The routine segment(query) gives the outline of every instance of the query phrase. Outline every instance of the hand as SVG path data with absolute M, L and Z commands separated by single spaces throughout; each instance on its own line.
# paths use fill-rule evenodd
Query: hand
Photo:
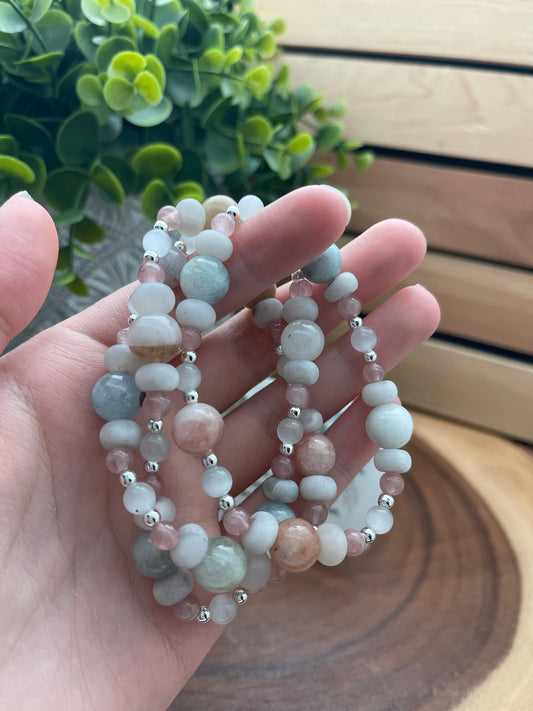
M 121 504 L 122 486 L 106 469 L 97 434 L 104 422 L 94 413 L 90 400 L 92 386 L 104 372 L 103 355 L 127 321 L 129 285 L 79 314 L 38 335 L 0 359 L 0 515 L 2 520 L 0 599 L 0 707 L 20 711 L 164 710 L 201 662 L 223 629 L 215 624 L 181 623 L 152 599 L 151 582 L 141 576 L 132 564 L 131 547 L 138 531 Z M 217 308 L 219 317 L 236 309 L 271 284 L 310 261 L 343 233 L 347 209 L 339 193 L 313 186 L 288 195 L 238 227 L 233 236 L 236 249 L 229 263 L 231 290 Z M 57 253 L 57 237 L 50 216 L 36 203 L 16 196 L 0 207 L 0 244 L 3 256 L 0 277 L 0 351 L 31 320 L 43 301 L 50 284 Z M 241 311 L 203 340 L 198 361 L 203 373 L 200 398 L 223 411 L 275 368 L 276 356 L 264 333 L 252 325 L 248 310 Z M 406 277 L 422 261 L 426 242 L 418 229 L 403 221 L 391 220 L 378 224 L 343 249 L 343 269 L 355 272 L 360 284 L 358 296 L 367 303 Z M 237 493 L 267 470 L 277 448 L 275 425 L 285 411 L 282 383 L 275 382 L 226 418 L 225 433 L 216 455 L 232 473 Z M 432 333 L 438 321 L 438 306 L 428 291 L 419 286 L 402 289 L 365 321 L 377 331 L 379 362 L 389 370 Z M 177 502 L 177 523 L 198 522 L 213 536 L 218 530 L 215 501 L 204 494 L 199 483 L 201 463 L 175 449 L 161 468 L 167 483 L 165 494 Z M 328 417 L 356 396 L 362 386 L 347 336 L 328 348 L 319 360 L 321 378 L 312 390 L 312 405 Z M 376 450 L 363 431 L 367 408 L 358 399 L 328 432 L 339 453 L 334 473 L 342 490 Z M 321 327 L 328 332 L 338 321 L 316 287 Z M 287 288 L 279 289 L 280 298 L 287 298 Z

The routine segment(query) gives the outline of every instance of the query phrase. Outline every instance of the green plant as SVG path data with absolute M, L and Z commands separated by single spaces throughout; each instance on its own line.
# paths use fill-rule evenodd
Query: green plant
M 306 85 L 290 91 L 288 67 L 274 62 L 279 52 L 275 37 L 284 29 L 281 19 L 267 25 L 254 13 L 250 0 L 234 5 L 220 0 L 0 0 L 0 100 L 3 112 L 0 121 L 0 201 L 21 188 L 44 200 L 55 210 L 57 225 L 69 225 L 68 242 L 61 248 L 56 283 L 66 284 L 74 293 L 86 293 L 86 286 L 76 274 L 76 256 L 91 258 L 83 244 L 105 239 L 104 229 L 83 213 L 88 193 L 92 187 L 106 200 L 121 204 L 128 194 L 140 194 L 144 212 L 152 219 L 159 206 L 189 196 L 203 199 L 205 194 L 254 192 L 267 202 L 296 187 L 322 181 L 334 172 L 332 164 L 311 161 L 316 150 L 334 153 L 341 168 L 351 159 L 360 170 L 368 165 L 372 156 L 356 142 L 343 140 L 342 105 L 324 108 L 321 95 Z

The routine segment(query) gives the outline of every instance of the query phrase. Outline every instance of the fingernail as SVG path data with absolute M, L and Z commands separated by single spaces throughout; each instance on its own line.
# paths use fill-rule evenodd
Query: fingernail
M 424 285 L 420 283 L 416 283 L 415 286 L 423 288 L 426 290 L 429 290 Z
M 22 197 L 31 200 L 33 200 L 32 196 L 30 195 L 28 191 L 24 190 L 23 190 L 14 194 L 12 197 Z
M 348 225 L 350 221 L 352 214 L 352 210 L 350 202 L 346 195 L 342 191 L 337 188 L 333 186 L 324 184 L 324 187 L 334 191 L 340 195 L 344 200 L 346 206 L 347 212 L 347 218 L 346 225 Z

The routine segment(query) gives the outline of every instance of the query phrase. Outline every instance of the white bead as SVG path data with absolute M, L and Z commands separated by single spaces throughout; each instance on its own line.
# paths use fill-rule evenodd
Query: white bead
M 289 479 L 280 479 L 274 476 L 270 476 L 262 485 L 263 494 L 269 500 L 287 504 L 292 503 L 298 498 L 299 490 L 298 484 L 294 481 Z
M 325 341 L 324 335 L 322 330 L 315 322 L 305 319 L 298 319 L 288 324 L 284 329 L 281 336 L 281 346 L 286 357 L 290 360 L 315 360 L 323 350 Z
M 141 515 L 145 513 L 154 507 L 156 500 L 155 490 L 148 484 L 144 482 L 136 482 L 125 489 L 123 496 L 123 502 L 126 509 L 132 514 Z
M 179 380 L 179 376 L 176 368 L 170 364 L 164 363 L 149 363 L 138 369 L 135 375 L 135 382 L 138 388 L 143 392 L 158 391 L 172 391 L 178 386 Z
M 210 256 L 214 257 L 223 262 L 228 260 L 231 256 L 233 252 L 233 243 L 229 237 L 221 233 L 214 230 L 208 229 L 201 232 L 196 236 L 195 243 L 195 247 L 198 254 Z
M 242 536 L 242 544 L 245 549 L 255 555 L 265 554 L 272 546 L 277 537 L 278 529 L 278 521 L 272 514 L 262 511 L 258 511 L 252 515 L 249 528 Z
M 291 297 L 284 305 L 282 314 L 285 321 L 290 322 L 299 319 L 305 319 L 315 321 L 319 312 L 317 303 L 311 297 L 299 296 Z
M 142 245 L 145 252 L 148 251 L 155 252 L 160 258 L 166 255 L 171 250 L 172 242 L 167 232 L 160 229 L 150 229 L 143 237 Z
M 394 521 L 392 513 L 388 507 L 376 505 L 370 508 L 367 513 L 366 518 L 366 524 L 373 529 L 376 533 L 381 535 L 386 533 L 391 530 Z
M 332 303 L 338 301 L 343 298 L 350 295 L 358 289 L 358 281 L 354 274 L 350 272 L 342 272 L 334 279 L 324 291 L 324 295 L 327 301 Z
M 128 449 L 134 450 L 139 446 L 142 436 L 142 429 L 138 423 L 132 420 L 124 419 L 119 420 L 112 420 L 106 423 L 100 430 L 99 437 L 102 447 L 107 450 L 122 446 Z
M 138 285 L 129 299 L 128 306 L 131 312 L 139 314 L 148 313 L 160 313 L 167 314 L 175 307 L 175 295 L 172 289 L 164 283 L 154 282 L 149 282 Z
M 283 304 L 277 299 L 273 298 L 268 298 L 260 301 L 252 308 L 252 322 L 259 328 L 266 328 L 271 323 L 280 322 L 282 319 Z
M 390 380 L 384 380 L 365 385 L 361 392 L 361 396 L 366 405 L 373 407 L 379 405 L 393 402 L 398 395 L 398 390 L 396 384 Z
M 282 443 L 291 444 L 295 444 L 300 441 L 303 436 L 304 432 L 303 426 L 299 420 L 290 418 L 285 418 L 280 421 L 277 427 L 277 435 Z
M 139 449 L 142 457 L 149 462 L 159 462 L 164 460 L 168 455 L 170 448 L 170 440 L 164 433 L 150 433 L 143 436 L 141 440 Z
M 261 210 L 264 206 L 264 205 L 260 198 L 254 195 L 245 195 L 238 203 L 238 207 L 241 220 L 244 221 L 248 219 Z
M 177 305 L 175 314 L 178 322 L 183 326 L 189 326 L 194 327 L 201 331 L 207 330 L 213 327 L 216 321 L 216 313 L 214 308 L 210 304 L 198 299 L 188 298 L 183 300 Z
M 303 423 L 305 433 L 309 433 L 318 431 L 323 425 L 323 418 L 321 414 L 318 410 L 311 408 L 307 408 L 303 410 L 302 409 L 299 420 Z
M 153 588 L 153 594 L 156 601 L 163 606 L 170 606 L 179 602 L 190 594 L 194 585 L 193 577 L 189 570 L 176 570 L 172 575 L 154 581 Z
M 111 372 L 122 371 L 126 371 L 134 374 L 138 368 L 145 364 L 145 361 L 131 351 L 130 347 L 126 344 L 115 344 L 108 348 L 104 356 L 104 365 L 107 370 Z
M 287 360 L 283 367 L 283 371 L 281 374 L 288 384 L 297 383 L 305 385 L 313 385 L 319 380 L 319 367 L 311 360 Z M 278 373 L 279 371 L 279 364 L 278 366 Z
M 193 523 L 183 525 L 179 529 L 180 538 L 177 545 L 170 551 L 170 555 L 175 564 L 183 568 L 192 568 L 199 564 L 205 555 L 208 545 L 208 536 L 206 532 L 200 525 Z
M 303 477 L 300 483 L 300 492 L 303 499 L 310 501 L 330 501 L 334 499 L 337 493 L 337 484 L 333 478 L 325 475 L 311 475 Z
M 202 204 L 196 200 L 191 198 L 187 198 L 180 201 L 176 206 L 180 214 L 180 221 L 179 230 L 181 234 L 187 237 L 191 237 L 196 235 L 205 227 L 206 215 L 205 210 Z
M 330 523 L 325 523 L 318 527 L 317 532 L 320 539 L 321 546 L 320 553 L 317 560 L 325 566 L 334 566 L 340 564 L 346 556 L 347 550 L 347 540 L 343 529 L 336 524 Z
M 411 469 L 412 461 L 411 456 L 407 451 L 400 449 L 380 449 L 374 457 L 374 465 L 379 471 L 386 472 L 406 473 Z
M 366 421 L 366 430 L 368 435 L 373 442 L 379 446 L 385 448 L 398 448 L 403 446 L 410 440 L 413 430 L 413 421 L 409 412 L 399 404 L 389 403 L 374 407 L 369 414 Z
M 286 357 L 287 356 L 282 356 L 278 359 L 276 368 L 278 373 L 281 377 L 285 378 L 285 373 L 284 375 L 286 365 L 290 362 Z
M 178 386 L 180 390 L 186 393 L 197 389 L 200 384 L 201 384 L 202 378 L 201 370 L 195 365 L 190 363 L 182 363 L 176 368 L 179 378 L 179 384 Z
M 246 574 L 239 585 L 250 592 L 255 592 L 262 589 L 267 583 L 270 577 L 271 571 L 271 561 L 267 554 L 260 555 L 256 555 L 246 552 L 247 564 L 247 569 Z
M 235 618 L 237 611 L 237 604 L 230 593 L 222 593 L 214 596 L 211 600 L 208 607 L 212 621 L 218 624 L 227 624 Z
M 207 495 L 214 498 L 219 498 L 225 495 L 231 490 L 232 484 L 232 475 L 228 469 L 220 465 L 218 466 L 208 467 L 204 472 L 202 479 L 202 488 Z
M 365 353 L 373 349 L 377 342 L 377 337 L 375 331 L 369 327 L 362 326 L 353 329 L 350 338 L 351 344 L 354 349 L 359 352 Z

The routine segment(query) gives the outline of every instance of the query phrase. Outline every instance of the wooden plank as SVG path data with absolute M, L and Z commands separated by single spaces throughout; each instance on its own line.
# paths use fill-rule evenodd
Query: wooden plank
M 283 45 L 326 48 L 335 51 L 351 51 L 409 55 L 533 66 L 533 44 L 532 40 L 533 8 L 532 3 L 507 0 L 433 0 L 429 3 L 418 0 L 331 0 L 310 5 L 302 0 L 256 0 L 255 6 L 261 17 L 270 20 L 280 16 L 287 21 L 287 32 L 280 38 Z
M 348 170 L 334 174 L 332 183 L 346 189 L 360 207 L 353 212 L 350 229 L 361 232 L 377 221 L 393 216 L 409 220 L 419 225 L 424 230 L 430 246 L 458 253 L 533 268 L 533 180 L 470 170 L 461 170 L 416 162 L 378 158 L 372 168 L 364 173 Z
M 376 60 L 338 58 L 308 54 L 287 54 L 287 60 L 291 70 L 293 86 L 309 82 L 324 94 L 328 103 L 345 100 L 349 103 L 345 123 L 348 136 L 376 146 L 533 167 L 533 135 L 528 117 L 533 114 L 533 75 L 528 75 Z
M 492 430 L 526 442 L 533 442 L 533 367 L 509 358 L 494 356 L 468 348 L 430 340 L 415 351 L 401 364 L 391 372 L 391 377 L 397 384 L 403 400 L 410 405 L 435 414 Z

